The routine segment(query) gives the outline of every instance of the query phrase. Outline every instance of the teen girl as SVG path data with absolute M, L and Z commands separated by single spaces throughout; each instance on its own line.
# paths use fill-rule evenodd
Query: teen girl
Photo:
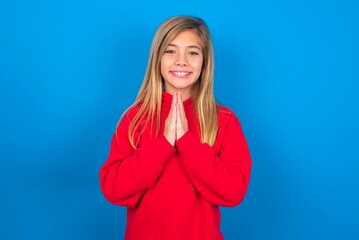
M 206 24 L 199 18 L 179 16 L 171 18 L 162 23 L 155 34 L 152 44 L 146 73 L 140 90 L 134 104 L 124 113 L 112 139 L 109 156 L 100 171 L 101 188 L 105 197 L 113 204 L 127 207 L 127 223 L 124 237 L 128 240 L 217 240 L 224 239 L 220 229 L 220 218 L 219 206 L 236 206 L 241 202 L 247 190 L 250 176 L 251 160 L 247 144 L 238 119 L 230 109 L 216 104 L 213 92 L 213 78 L 214 62 L 212 40 Z

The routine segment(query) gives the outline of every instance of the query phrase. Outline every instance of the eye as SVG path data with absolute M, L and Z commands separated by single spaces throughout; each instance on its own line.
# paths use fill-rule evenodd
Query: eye
M 175 51 L 170 49 L 168 50 L 166 50 L 165 53 L 168 54 L 175 54 Z
M 190 54 L 188 55 L 199 55 L 199 52 L 194 51 L 192 51 L 188 53 Z

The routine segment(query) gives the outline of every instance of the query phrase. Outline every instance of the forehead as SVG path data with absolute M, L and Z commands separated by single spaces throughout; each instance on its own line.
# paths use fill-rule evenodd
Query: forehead
M 202 46 L 202 42 L 196 30 L 186 30 L 181 32 L 175 37 L 173 39 L 169 44 L 179 46 L 196 46 L 200 47 Z

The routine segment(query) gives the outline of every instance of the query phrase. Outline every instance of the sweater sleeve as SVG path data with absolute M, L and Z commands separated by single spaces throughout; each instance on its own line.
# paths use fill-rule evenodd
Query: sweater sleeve
M 153 185 L 160 174 L 164 166 L 167 159 L 175 152 L 175 148 L 171 145 L 163 135 L 158 138 L 153 142 L 151 144 L 134 149 L 131 145 L 128 138 L 128 131 L 130 120 L 125 116 L 119 125 L 112 139 L 108 158 L 100 170 L 100 184 L 102 192 L 108 201 L 116 205 L 120 205 L 134 208 L 136 204 L 147 188 Z
M 240 122 L 234 114 L 231 114 L 228 124 L 224 132 L 223 140 L 221 144 L 220 149 L 217 155 L 212 147 L 207 144 L 202 144 L 188 131 L 178 140 L 176 144 L 178 151 L 182 157 L 183 164 L 191 181 L 194 186 L 204 198 L 212 204 L 229 207 L 238 205 L 243 199 L 248 187 L 252 162 L 249 152 L 248 146 L 241 128 Z

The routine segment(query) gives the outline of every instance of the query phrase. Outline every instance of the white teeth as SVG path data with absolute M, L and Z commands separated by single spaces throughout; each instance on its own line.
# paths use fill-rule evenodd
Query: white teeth
M 188 74 L 188 72 L 172 72 L 177 76 L 183 76 Z

